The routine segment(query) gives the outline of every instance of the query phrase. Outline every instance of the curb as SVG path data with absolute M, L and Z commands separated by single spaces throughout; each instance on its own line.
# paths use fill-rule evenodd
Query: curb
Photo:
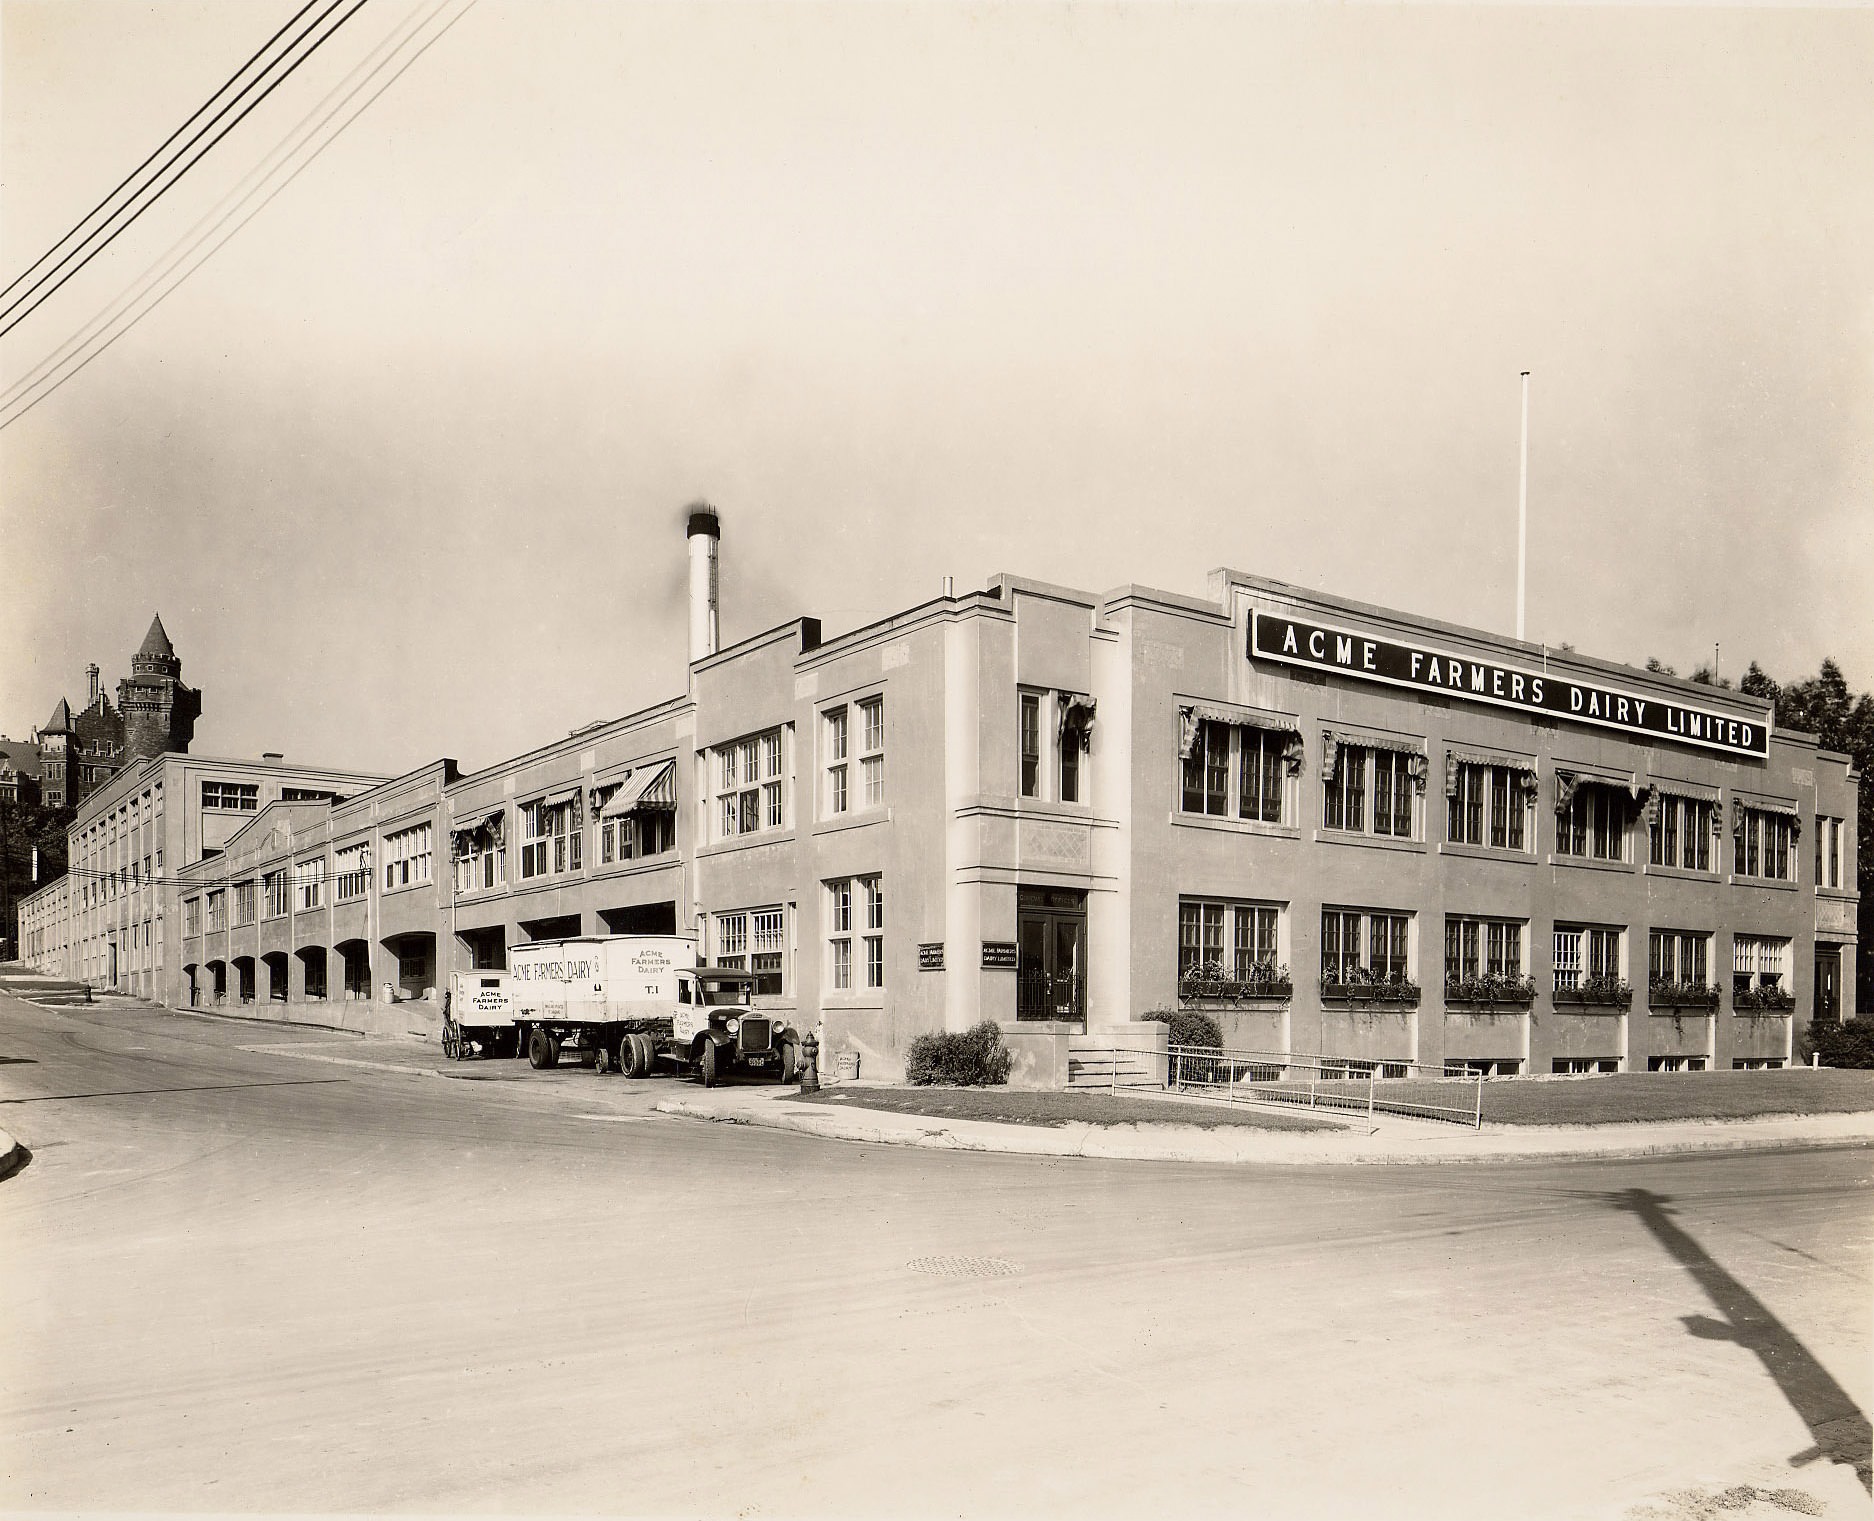
M 678 1098 L 655 1103 L 658 1112 L 718 1123 L 791 1131 L 830 1140 L 942 1150 L 1100 1160 L 1131 1160 L 1226 1165 L 1423 1165 L 1612 1160 L 1789 1149 L 1826 1150 L 1874 1148 L 1874 1133 L 1750 1135 L 1731 1131 L 1709 1136 L 1674 1136 L 1650 1140 L 1620 1137 L 1611 1145 L 1470 1146 L 1443 1152 L 1428 1147 L 1358 1151 L 1285 1141 L 1266 1134 L 1224 1135 L 1219 1130 L 1182 1127 L 1192 1139 L 1161 1133 L 1148 1135 L 1135 1126 L 1101 1126 L 1076 1121 L 1053 1127 L 1021 1127 L 935 1120 L 907 1127 L 869 1123 L 849 1111 L 802 1116 L 769 1106 L 727 1112 Z

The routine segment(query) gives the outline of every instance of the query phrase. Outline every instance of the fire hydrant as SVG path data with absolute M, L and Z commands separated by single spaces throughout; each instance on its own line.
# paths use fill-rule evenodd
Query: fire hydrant
M 818 1042 L 814 1033 L 810 1031 L 805 1034 L 802 1043 L 802 1070 L 800 1076 L 800 1088 L 802 1092 L 818 1092 L 820 1087 L 817 1064 L 818 1060 Z

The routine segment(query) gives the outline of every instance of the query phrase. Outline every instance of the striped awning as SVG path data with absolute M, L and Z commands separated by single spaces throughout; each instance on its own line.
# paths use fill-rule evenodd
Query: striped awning
M 1715 804 L 1720 801 L 1720 791 L 1718 787 L 1666 778 L 1649 778 L 1650 784 L 1662 794 Z
M 675 760 L 670 759 L 638 768 L 624 780 L 599 812 L 600 820 L 615 818 L 643 809 L 674 809 L 677 803 L 675 784 Z

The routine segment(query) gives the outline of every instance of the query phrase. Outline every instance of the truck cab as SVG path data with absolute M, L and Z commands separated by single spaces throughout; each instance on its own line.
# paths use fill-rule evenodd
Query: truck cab
M 714 1086 L 721 1076 L 735 1070 L 777 1075 L 784 1084 L 795 1081 L 800 1054 L 793 1030 L 766 1011 L 752 1007 L 754 976 L 739 969 L 705 967 L 686 968 L 678 972 L 677 1000 L 672 1019 L 673 1052 L 699 1073 L 705 1086 Z

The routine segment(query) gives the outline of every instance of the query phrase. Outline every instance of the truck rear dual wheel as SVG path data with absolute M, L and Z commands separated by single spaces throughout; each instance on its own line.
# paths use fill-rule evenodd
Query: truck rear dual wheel
M 645 1034 L 639 1033 L 631 1035 L 630 1040 L 632 1058 L 631 1075 L 636 1078 L 646 1078 L 654 1073 L 656 1061 L 656 1050 L 651 1037 Z
M 559 1043 L 546 1031 L 536 1027 L 530 1034 L 528 1042 L 528 1055 L 530 1066 L 537 1070 L 549 1069 L 557 1065 L 559 1056 Z

